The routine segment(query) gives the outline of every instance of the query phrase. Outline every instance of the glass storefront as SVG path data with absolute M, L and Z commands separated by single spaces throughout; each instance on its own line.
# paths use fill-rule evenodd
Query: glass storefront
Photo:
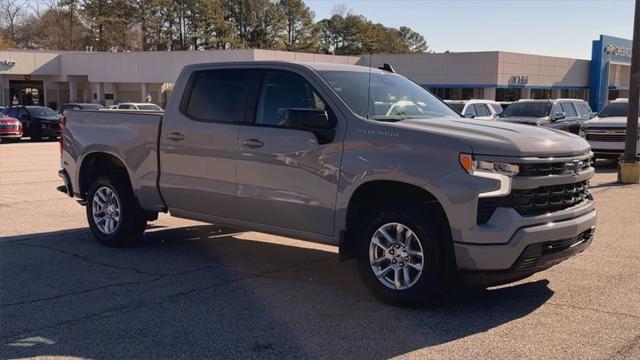
M 430 88 L 428 89 L 442 99 L 449 100 L 461 100 L 480 99 L 484 99 L 484 88 Z
M 582 88 L 576 88 L 572 89 L 562 89 L 561 92 L 561 98 L 567 98 L 578 99 L 587 100 L 588 98 L 588 89 Z
M 531 89 L 531 99 L 551 99 L 552 97 L 552 93 L 551 89 Z
M 501 102 L 510 102 L 517 101 L 521 99 L 521 89 L 517 88 L 497 88 L 496 91 L 496 99 L 494 100 Z
M 29 105 L 44 106 L 44 87 L 42 81 L 22 81 L 10 80 L 9 83 L 10 104 L 14 106 L 21 105 Z

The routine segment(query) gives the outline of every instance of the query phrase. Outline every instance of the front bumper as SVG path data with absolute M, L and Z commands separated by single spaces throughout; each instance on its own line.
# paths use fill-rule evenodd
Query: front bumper
M 19 139 L 22 137 L 22 133 L 12 133 L 0 132 L 0 139 Z
M 454 243 L 457 264 L 463 278 L 467 282 L 473 283 L 492 284 L 514 281 L 550 267 L 586 249 L 591 243 L 595 229 L 597 215 L 593 208 L 592 210 L 572 219 L 524 227 L 517 230 L 509 242 L 505 244 L 482 244 Z

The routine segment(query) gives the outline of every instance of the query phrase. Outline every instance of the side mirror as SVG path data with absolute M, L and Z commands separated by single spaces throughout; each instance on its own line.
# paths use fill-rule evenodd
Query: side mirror
M 465 117 L 467 118 L 474 119 L 476 116 L 476 114 L 466 114 Z
M 597 113 L 595 112 L 591 112 L 589 115 L 589 119 L 592 119 L 596 117 L 597 115 Z
M 336 117 L 326 111 L 318 109 L 296 108 L 291 108 L 286 110 L 284 117 L 284 126 L 289 128 L 303 130 L 312 132 L 315 134 L 319 144 L 325 144 L 333 141 L 335 134 L 335 130 L 334 129 L 337 124 Z
M 556 121 L 564 119 L 566 116 L 566 114 L 565 113 L 559 114 L 556 113 L 552 118 L 552 121 Z

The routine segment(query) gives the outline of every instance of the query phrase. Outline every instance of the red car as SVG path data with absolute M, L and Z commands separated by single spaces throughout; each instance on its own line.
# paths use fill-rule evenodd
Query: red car
M 18 119 L 1 115 L 0 116 L 0 140 L 5 141 L 19 141 L 23 134 L 23 128 L 22 124 Z

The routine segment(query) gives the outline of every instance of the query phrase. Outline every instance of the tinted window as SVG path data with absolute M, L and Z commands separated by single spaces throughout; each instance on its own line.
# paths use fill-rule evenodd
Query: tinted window
M 464 109 L 465 104 L 463 103 L 447 103 L 449 106 L 459 113 L 463 113 L 462 112 Z
M 325 110 L 325 104 L 313 89 L 309 83 L 299 76 L 292 73 L 279 71 L 266 71 L 262 84 L 256 114 L 256 124 L 280 125 L 284 119 L 285 114 L 287 109 L 299 108 L 300 109 L 316 109 Z
M 38 117 L 55 117 L 59 115 L 56 112 L 49 108 L 45 107 L 34 107 L 29 106 L 27 109 L 31 115 L 31 116 Z
M 560 103 L 561 106 L 565 113 L 566 117 L 576 117 L 577 115 L 576 111 L 573 105 L 573 104 L 566 102 L 564 103 Z
M 152 104 L 140 104 L 142 105 L 138 105 L 138 109 L 141 110 L 149 110 L 158 111 L 162 111 L 162 107 L 161 109 L 158 105 Z
M 470 117 L 469 118 L 477 116 L 476 111 L 473 105 L 468 105 L 463 115 L 466 117 Z
M 482 117 L 486 117 L 491 115 L 490 111 L 489 110 L 485 104 L 476 104 L 474 105 L 475 107 L 477 116 Z
M 503 112 L 503 108 L 502 107 L 500 104 L 490 104 L 490 106 L 494 108 L 495 113 L 499 115 L 500 114 Z
M 12 108 L 7 110 L 7 114 L 12 117 L 17 118 L 18 116 L 18 109 L 14 108 Z
M 24 108 L 20 108 L 18 111 L 17 116 L 19 118 L 25 116 L 29 116 L 29 114 Z
M 583 116 L 588 116 L 591 114 L 591 110 L 588 104 L 583 102 L 581 102 L 575 104 L 580 115 Z
M 501 117 L 507 118 L 510 117 L 536 117 L 536 118 L 548 116 L 551 110 L 551 102 L 516 102 L 512 104 L 502 112 Z
M 598 115 L 600 117 L 628 117 L 628 102 L 612 102 L 605 105 L 605 106 Z
M 195 119 L 205 121 L 236 122 L 240 122 L 244 120 L 244 113 L 248 88 L 248 81 L 251 71 L 247 69 L 221 69 L 219 70 L 208 70 L 195 73 L 193 79 L 187 102 L 184 107 L 186 114 Z

